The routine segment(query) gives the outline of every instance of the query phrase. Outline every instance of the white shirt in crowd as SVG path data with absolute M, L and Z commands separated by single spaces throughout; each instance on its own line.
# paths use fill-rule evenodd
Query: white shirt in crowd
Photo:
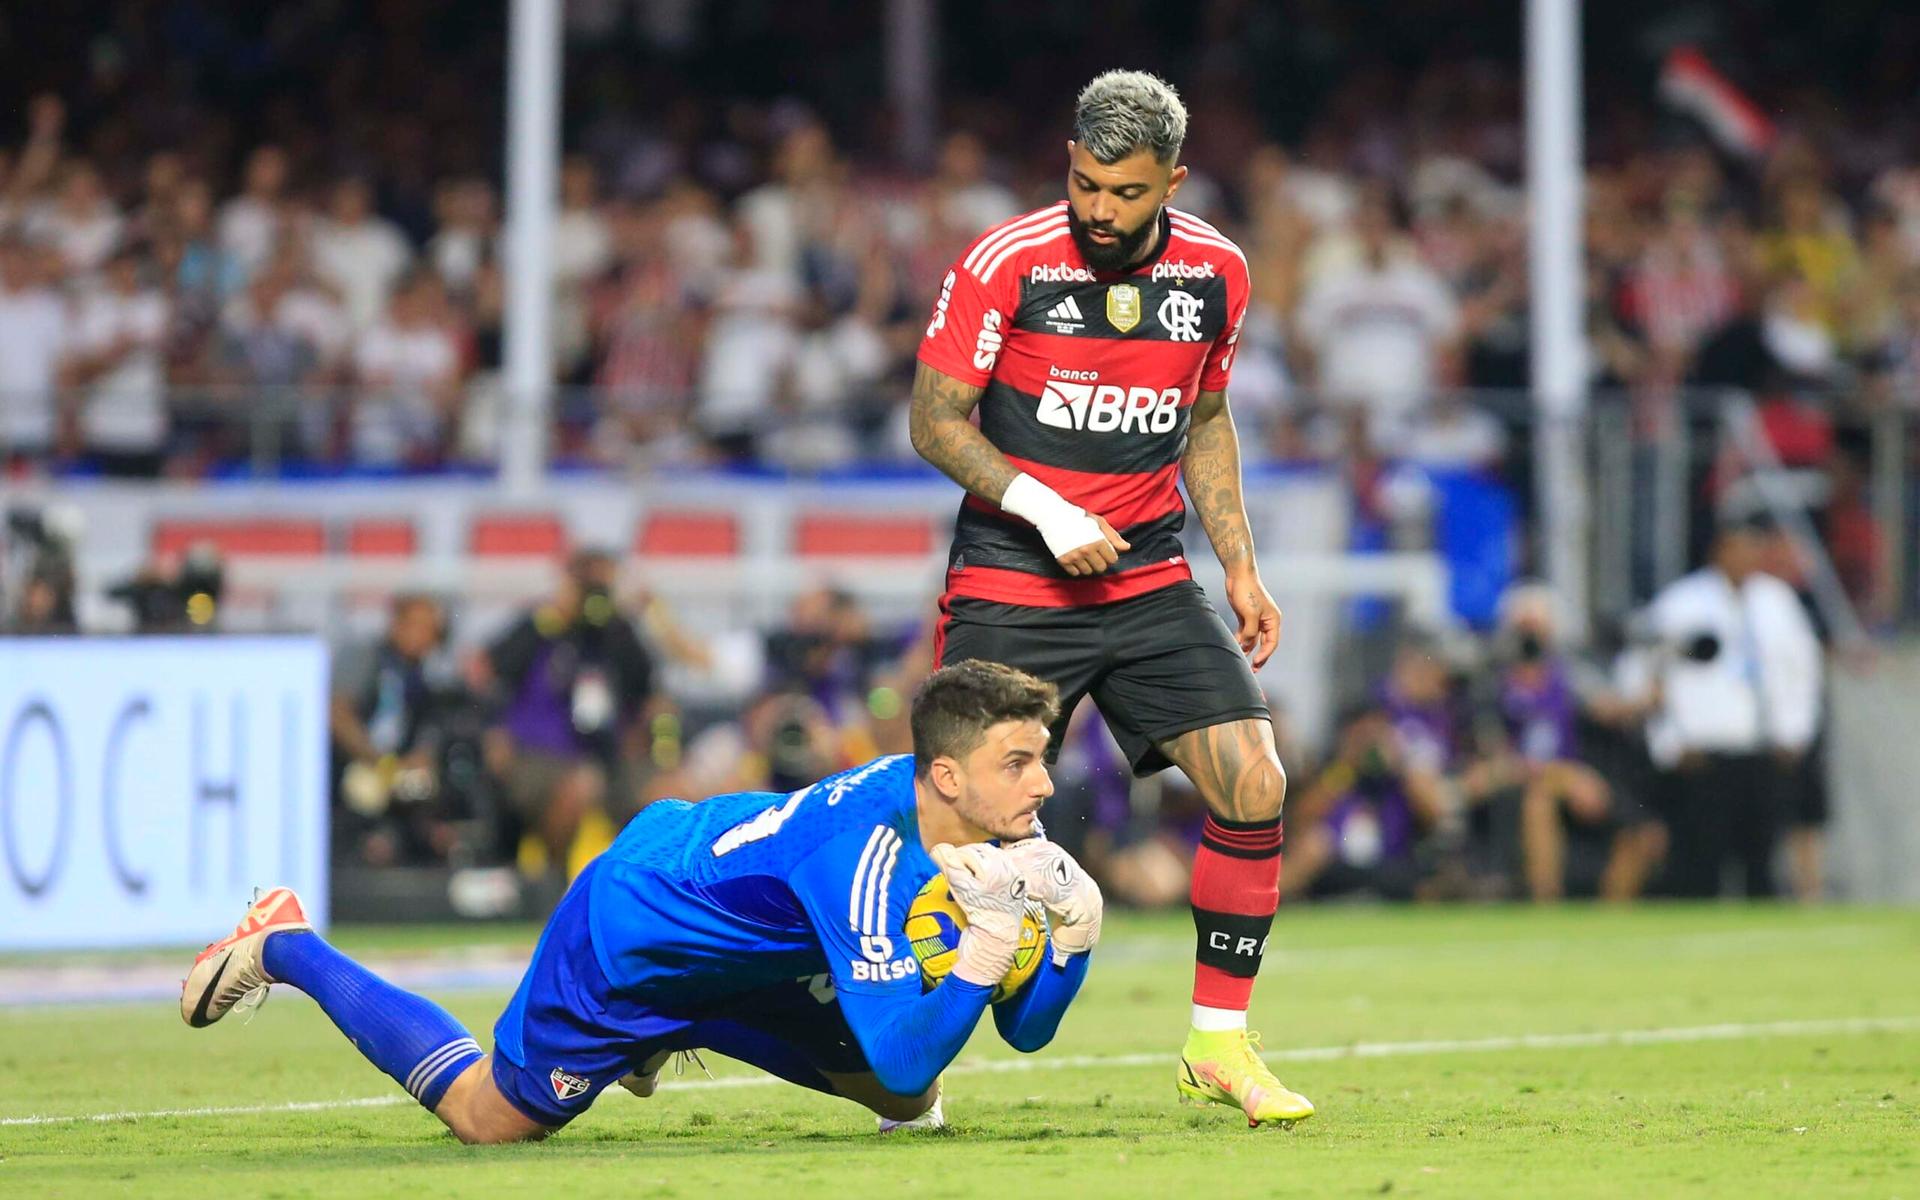
M 783 272 L 767 269 L 735 270 L 725 275 L 713 300 L 713 317 L 700 366 L 696 422 L 703 432 L 717 436 L 747 433 L 764 426 L 773 412 L 780 387 L 800 343 L 791 318 L 801 299 L 797 281 Z
M 76 314 L 72 349 L 90 357 L 125 347 L 115 362 L 89 384 L 80 422 L 86 446 L 97 450 L 128 453 L 148 452 L 162 448 L 167 432 L 163 347 L 171 311 L 166 297 L 155 290 L 142 290 L 127 294 L 101 289 L 81 299 Z
M 436 325 L 403 326 L 385 319 L 362 334 L 355 349 L 355 368 L 369 390 L 361 395 L 354 411 L 352 438 L 355 455 L 366 462 L 389 464 L 403 460 L 411 448 L 436 438 L 441 416 L 437 401 L 440 391 L 458 379 L 461 352 L 450 332 Z
M 52 289 L 30 286 L 14 292 L 0 288 L 0 455 L 9 450 L 44 450 L 52 446 L 55 433 L 55 393 L 59 363 L 69 337 L 69 315 L 61 299 Z
M 554 221 L 552 240 L 553 268 L 557 281 L 564 286 L 578 286 L 597 278 L 611 264 L 613 248 L 611 233 L 606 218 L 592 207 L 565 208 Z
M 1362 403 L 1376 418 L 1397 424 L 1427 397 L 1434 384 L 1436 350 L 1458 332 L 1459 314 L 1454 298 L 1438 276 L 1415 260 L 1395 258 L 1378 270 L 1362 265 L 1332 272 L 1313 284 L 1303 299 L 1298 319 L 1300 332 L 1319 357 L 1319 388 L 1328 400 Z
M 29 240 L 53 247 L 58 252 L 72 274 L 83 275 L 98 269 L 120 241 L 125 222 L 112 205 L 102 202 L 87 213 L 74 213 L 59 205 L 50 204 L 31 210 L 24 221 L 25 233 Z
M 1784 581 L 1764 573 L 1751 574 L 1737 590 L 1725 574 L 1709 566 L 1677 580 L 1656 596 L 1649 610 L 1652 628 L 1663 648 L 1658 663 L 1662 704 L 1648 728 L 1649 747 L 1657 766 L 1672 767 L 1685 752 L 1753 754 L 1776 749 L 1803 752 L 1814 740 L 1819 716 L 1823 666 L 1820 644 L 1798 596 Z M 1705 635 L 1717 640 L 1718 651 L 1709 662 L 1696 661 L 1685 653 Z
M 244 341 L 263 334 L 277 335 L 305 347 L 311 361 L 283 365 L 305 369 L 330 366 L 341 359 L 352 333 L 344 310 L 327 295 L 313 288 L 295 287 L 280 294 L 269 312 L 261 312 L 256 296 L 249 291 L 238 294 L 224 306 L 220 319 L 222 333 Z M 269 370 L 260 372 L 283 382 L 294 372 Z M 255 364 L 256 370 L 268 364 Z
M 363 329 L 372 325 L 381 315 L 396 282 L 409 267 L 413 256 L 410 246 L 397 227 L 382 218 L 372 217 L 349 226 L 330 221 L 322 222 L 313 235 L 311 250 L 314 271 L 338 289 L 353 326 Z
M 276 205 L 244 193 L 222 206 L 217 223 L 217 238 L 221 248 L 239 264 L 243 276 L 249 277 L 271 256 L 280 236 L 280 215 Z

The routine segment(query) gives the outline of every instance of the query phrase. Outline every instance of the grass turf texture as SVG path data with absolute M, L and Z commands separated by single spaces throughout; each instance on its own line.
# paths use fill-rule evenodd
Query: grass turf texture
M 1249 1130 L 1233 1111 L 1176 1107 L 1171 1075 L 1188 1005 L 1189 937 L 1184 916 L 1114 918 L 1082 998 L 1031 1072 L 977 1069 L 1017 1059 L 985 1024 L 946 1083 L 950 1132 L 877 1136 L 864 1109 L 779 1084 L 719 1087 L 670 1077 L 651 1102 L 613 1090 L 558 1138 L 540 1145 L 463 1148 L 414 1105 L 0 1126 L 0 1197 L 512 1195 L 706 1197 L 731 1189 L 772 1196 L 1256 1196 L 1920 1196 L 1920 1022 L 1920 964 L 1920 912 L 1718 908 L 1289 910 L 1280 915 L 1253 1013 L 1270 1050 L 1847 1018 L 1890 1018 L 1899 1028 L 1596 1047 L 1410 1048 L 1378 1055 L 1276 1063 L 1280 1077 L 1318 1102 L 1320 1115 L 1291 1132 Z M 169 1004 L 0 1012 L 0 1117 L 405 1097 L 357 1056 L 312 1003 L 282 988 L 252 1023 L 189 1031 Z M 497 931 L 343 930 L 335 940 L 360 955 L 501 940 Z M 440 997 L 486 1042 L 503 995 L 466 993 Z M 708 1056 L 722 1081 L 761 1077 Z

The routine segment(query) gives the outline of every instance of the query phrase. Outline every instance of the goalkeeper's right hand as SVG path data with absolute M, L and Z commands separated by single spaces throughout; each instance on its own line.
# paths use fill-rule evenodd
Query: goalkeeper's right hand
M 929 854 L 947 877 L 951 894 L 967 918 L 968 927 L 962 936 L 951 974 L 978 985 L 996 987 L 1012 968 L 1027 908 L 1025 873 L 1006 851 L 983 843 L 958 846 L 941 842 Z

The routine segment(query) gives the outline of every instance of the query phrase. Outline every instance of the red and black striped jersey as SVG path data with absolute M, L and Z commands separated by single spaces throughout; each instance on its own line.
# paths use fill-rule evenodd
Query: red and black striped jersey
M 1011 462 L 1079 506 L 1105 517 L 1132 546 L 1105 574 L 1076 578 L 1064 573 L 1032 525 L 970 495 L 962 504 L 949 561 L 948 593 L 1023 605 L 1078 606 L 1126 599 L 1191 577 L 1178 536 L 1186 511 L 1176 485 L 1192 404 L 1199 392 L 1225 390 L 1250 287 L 1246 259 L 1231 241 L 1208 223 L 1172 208 L 1163 209 L 1157 253 L 1128 272 L 1089 269 L 1070 232 L 1065 201 L 997 225 L 977 239 L 947 274 L 917 357 L 930 368 L 985 389 L 978 410 L 981 431 Z

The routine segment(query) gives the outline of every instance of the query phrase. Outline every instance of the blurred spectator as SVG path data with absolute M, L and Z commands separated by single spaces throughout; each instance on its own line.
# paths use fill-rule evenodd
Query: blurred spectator
M 1331 265 L 1308 286 L 1299 313 L 1299 335 L 1317 362 L 1317 384 L 1325 403 L 1359 406 L 1367 415 L 1370 433 L 1377 445 L 1397 449 L 1416 407 L 1427 400 L 1441 381 L 1439 360 L 1459 331 L 1459 307 L 1441 280 L 1402 244 L 1390 197 L 1375 189 L 1361 202 L 1355 222 L 1356 250 L 1351 263 Z
M 148 263 L 137 247 L 124 247 L 105 264 L 103 286 L 84 295 L 78 304 L 64 373 L 75 405 L 79 438 L 89 456 L 110 476 L 156 477 L 161 471 L 170 424 L 163 355 L 171 316 L 170 299 L 148 279 Z
M 311 260 L 318 276 L 336 289 L 356 330 L 372 326 L 386 310 L 389 297 L 414 260 L 412 250 L 400 229 L 374 212 L 372 189 L 365 179 L 350 177 L 338 180 L 332 187 L 326 218 L 318 222 L 311 235 Z
M 61 296 L 43 280 L 33 249 L 20 238 L 0 235 L 0 468 L 15 457 L 23 461 L 45 455 L 55 447 L 57 430 L 56 390 L 61 357 L 70 337 L 70 316 Z
M 775 424 L 783 387 L 799 341 L 795 321 L 804 300 L 796 267 L 781 266 L 777 257 L 758 249 L 756 227 L 777 225 L 787 218 L 765 215 L 756 222 L 743 218 L 735 227 L 735 247 L 731 266 L 721 273 L 711 300 L 712 311 L 698 377 L 694 424 L 722 455 L 731 458 L 753 457 L 759 435 Z M 786 208 L 769 201 L 769 214 Z
M 1739 297 L 1738 278 L 1703 219 L 1697 198 L 1676 190 L 1667 194 L 1661 220 L 1627 276 L 1625 305 L 1645 336 L 1655 379 L 1671 387 L 1686 378 L 1699 345 L 1733 318 Z
M 456 296 L 471 295 L 483 268 L 497 261 L 499 229 L 493 187 L 482 179 L 466 178 L 444 182 L 437 191 L 435 204 L 438 227 L 425 252 L 426 264 Z
M 37 564 L 28 571 L 20 585 L 17 602 L 0 629 L 8 634 L 22 636 L 76 635 L 79 631 L 75 608 L 76 587 L 71 562 L 49 561 Z
M 364 328 L 353 348 L 355 377 L 363 388 L 354 397 L 351 443 L 356 461 L 383 465 L 435 465 L 445 460 L 453 447 L 460 419 L 464 367 L 459 339 L 450 321 L 441 284 L 431 273 L 419 272 L 401 282 L 381 318 Z
M 1764 531 L 1750 523 L 1729 522 L 1717 532 L 1708 565 L 1667 587 L 1649 608 L 1649 625 L 1657 642 L 1644 667 L 1657 686 L 1661 702 L 1648 731 L 1654 761 L 1665 774 L 1663 807 L 1671 832 L 1670 870 L 1676 894 L 1703 898 L 1720 894 L 1722 866 L 1730 856 L 1741 863 L 1743 889 L 1750 897 L 1775 894 L 1772 860 L 1785 812 L 1780 776 L 1796 767 L 1812 742 L 1819 713 L 1822 667 L 1819 644 L 1798 599 L 1786 584 L 1759 569 L 1765 546 Z
M 22 223 L 27 237 L 47 245 L 59 256 L 65 270 L 80 276 L 100 268 L 120 242 L 125 221 L 104 190 L 98 171 L 88 162 L 73 159 L 63 168 L 56 198 L 29 209 Z
M 641 716 L 654 688 L 654 662 L 634 630 L 633 619 L 616 605 L 613 595 L 617 563 L 609 554 L 586 550 L 572 557 L 550 601 L 520 618 L 486 650 L 482 674 L 495 690 L 502 709 L 489 741 L 489 766 L 504 781 L 507 802 L 544 848 L 548 872 L 565 871 L 583 820 L 610 807 L 617 822 L 632 814 L 636 789 L 624 770 L 625 742 Z
M 1850 293 L 1857 281 L 1860 265 L 1858 252 L 1847 226 L 1845 212 L 1813 176 L 1802 174 L 1786 179 L 1777 190 L 1773 224 L 1762 234 L 1757 247 L 1762 270 L 1774 278 L 1804 286 L 1791 288 L 1789 304 L 1797 315 L 1836 339 L 1844 333 L 1854 300 Z
M 220 244 L 215 229 L 212 191 L 204 179 L 197 177 L 183 177 L 173 191 L 171 202 L 154 222 L 153 235 L 157 242 L 169 248 L 170 276 L 164 281 L 198 312 L 210 315 L 217 312 L 220 302 L 243 286 L 249 270 Z
M 243 176 L 243 191 L 220 208 L 217 228 L 220 245 L 248 275 L 267 262 L 288 234 L 286 186 L 290 175 L 287 156 L 279 146 L 270 144 L 257 147 L 248 157 Z
M 246 384 L 267 387 L 289 387 L 321 382 L 332 375 L 347 347 L 350 330 L 345 313 L 326 293 L 306 282 L 297 250 L 287 248 L 260 264 L 250 284 L 223 307 L 218 325 L 221 361 Z
M 554 223 L 553 250 L 556 289 L 554 318 L 556 364 L 563 379 L 577 379 L 591 347 L 586 291 L 592 282 L 604 274 L 612 262 L 613 248 L 610 226 L 600 207 L 597 174 L 591 160 L 575 154 L 563 162 L 560 175 L 560 211 Z

